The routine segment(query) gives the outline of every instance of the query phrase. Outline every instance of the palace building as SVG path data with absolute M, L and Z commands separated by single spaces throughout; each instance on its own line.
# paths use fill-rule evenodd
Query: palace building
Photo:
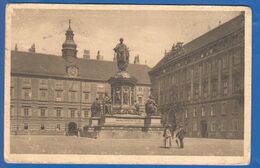
M 82 129 L 89 124 L 89 119 L 91 116 L 90 107 L 93 101 L 97 98 L 102 99 L 106 92 L 109 96 L 111 92 L 110 84 L 107 82 L 110 77 L 116 74 L 117 70 L 116 62 L 110 61 L 103 61 L 102 57 L 98 51 L 97 60 L 90 60 L 89 51 L 85 49 L 83 58 L 77 58 L 77 46 L 74 41 L 74 33 L 70 26 L 66 32 L 66 39 L 62 46 L 62 56 L 36 53 L 34 44 L 28 52 L 18 51 L 17 46 L 15 50 L 11 52 L 11 134 L 59 134 L 64 135 L 68 130 L 73 129 L 77 130 L 78 128 Z M 151 82 L 148 73 L 150 69 L 147 65 L 135 64 L 129 64 L 128 70 L 131 75 L 137 79 L 137 84 L 134 93 L 135 100 L 139 103 L 141 113 L 144 113 L 144 104 L 150 93 Z
M 186 136 L 195 137 L 224 138 L 243 138 L 244 131 L 244 15 L 242 12 L 240 15 L 221 25 L 215 28 L 186 44 L 178 43 L 172 47 L 170 51 L 165 53 L 165 55 L 149 73 L 152 84 L 152 93 L 157 100 L 163 119 L 163 123 L 170 123 L 174 125 L 182 125 L 186 131 Z

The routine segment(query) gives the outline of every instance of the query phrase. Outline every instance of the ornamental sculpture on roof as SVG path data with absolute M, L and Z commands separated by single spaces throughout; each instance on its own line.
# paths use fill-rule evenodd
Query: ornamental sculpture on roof
M 124 41 L 123 38 L 120 38 L 120 43 L 116 45 L 115 49 L 114 47 L 115 54 L 116 52 L 117 65 L 120 72 L 122 71 L 126 71 L 127 68 L 129 63 L 129 51 L 128 47 L 122 42 Z
M 178 42 L 175 44 L 173 44 L 172 49 L 171 51 L 173 56 L 176 56 L 181 55 L 185 53 L 185 50 L 183 46 L 183 42 Z

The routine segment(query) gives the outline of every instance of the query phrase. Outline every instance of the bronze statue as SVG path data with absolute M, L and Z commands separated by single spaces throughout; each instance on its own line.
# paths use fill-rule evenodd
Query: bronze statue
M 127 68 L 129 63 L 129 50 L 127 46 L 123 43 L 123 38 L 120 38 L 120 43 L 118 44 L 117 45 L 114 49 L 114 50 L 116 54 L 117 64 L 119 71 L 126 71 Z
M 157 106 L 158 106 L 155 101 L 152 97 L 153 96 L 149 96 L 148 100 L 146 102 L 145 107 L 145 111 L 147 115 L 147 116 L 151 116 L 157 113 Z
M 103 101 L 104 107 L 104 114 L 107 115 L 105 114 L 111 115 L 112 114 L 111 109 L 111 105 L 112 101 L 111 103 L 111 98 L 109 97 L 107 93 L 105 93 L 105 96 Z

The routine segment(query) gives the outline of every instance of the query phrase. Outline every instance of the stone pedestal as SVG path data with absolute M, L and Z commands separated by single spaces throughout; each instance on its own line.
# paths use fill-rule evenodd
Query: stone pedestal
M 101 117 L 91 117 L 90 120 L 90 127 L 97 127 L 101 125 Z
M 119 114 L 133 114 L 135 113 L 134 108 L 134 100 L 135 100 L 134 96 L 135 91 L 135 87 L 137 80 L 133 77 L 131 77 L 129 73 L 125 71 L 121 71 L 116 73 L 115 76 L 111 77 L 108 81 L 109 84 L 110 82 L 111 87 L 112 107 L 112 115 Z
M 161 125 L 161 116 L 142 116 L 135 114 L 135 109 L 134 105 L 135 97 L 135 88 L 137 81 L 135 78 L 130 76 L 128 72 L 124 71 L 118 72 L 112 77 L 108 80 L 111 86 L 111 112 L 107 113 L 100 117 L 95 117 L 91 118 L 90 130 L 93 130 L 93 135 L 99 135 L 95 137 L 102 138 L 112 138 L 131 139 L 158 138 L 162 138 L 163 129 Z
M 161 116 L 147 116 L 145 119 L 145 127 L 158 127 L 159 126 L 160 128 L 161 124 Z

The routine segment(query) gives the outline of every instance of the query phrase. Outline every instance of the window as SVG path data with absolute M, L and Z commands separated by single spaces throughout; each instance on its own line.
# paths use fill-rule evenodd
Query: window
M 189 102 L 191 99 L 191 93 L 190 88 L 187 88 L 187 98 Z
M 70 99 L 70 101 L 76 101 L 76 91 L 69 91 Z
M 11 116 L 14 116 L 15 114 L 15 108 L 12 106 L 10 106 Z
M 220 130 L 223 132 L 227 131 L 227 121 L 225 120 L 221 120 L 220 123 Z
M 88 102 L 90 100 L 90 96 L 89 92 L 83 92 L 83 98 L 84 102 Z
M 40 79 L 39 84 L 43 86 L 46 86 L 48 84 L 48 80 L 46 79 Z
M 23 99 L 29 100 L 30 98 L 31 100 L 31 89 L 29 88 L 23 88 L 22 91 L 23 92 L 22 95 L 23 95 Z
M 185 118 L 188 118 L 188 110 L 186 108 L 185 113 Z
M 217 60 L 213 60 L 212 63 L 211 70 L 213 71 L 217 71 L 217 70 L 218 66 L 217 68 L 218 64 L 217 65 L 218 61 Z
M 44 123 L 43 125 L 42 123 L 40 129 L 43 130 L 45 129 Z
M 218 89 L 217 84 L 217 80 L 213 80 L 212 83 L 212 97 L 218 96 L 217 95 L 217 91 Z
M 139 96 L 138 99 L 138 103 L 141 104 L 142 104 L 143 100 L 142 97 Z
M 228 56 L 224 56 L 222 59 L 222 68 L 224 69 L 228 67 L 228 59 L 229 57 Z
M 240 56 L 236 53 L 233 57 L 233 64 L 236 65 L 240 64 Z
M 46 109 L 45 108 L 41 108 L 40 111 L 40 115 L 41 117 L 45 117 L 46 115 Z
M 209 70 L 208 68 L 208 64 L 210 63 L 206 62 L 203 64 L 203 74 L 207 74 Z
M 193 117 L 196 117 L 196 106 L 193 110 Z
M 70 110 L 71 118 L 75 118 L 75 110 L 73 109 Z
M 239 102 L 234 102 L 234 106 L 233 111 L 234 114 L 239 113 L 240 109 L 240 107 L 238 106 L 240 106 Z
M 11 98 L 14 98 L 15 96 L 15 88 L 13 87 L 11 87 L 10 94 Z
M 30 85 L 31 83 L 31 79 L 29 78 L 23 78 L 23 84 L 26 85 Z
M 239 123 L 237 119 L 232 119 L 232 131 L 238 131 L 239 129 Z
M 85 90 L 90 90 L 90 83 L 84 82 L 81 84 L 83 85 L 82 89 Z
M 199 86 L 200 85 L 196 84 L 194 86 L 194 93 L 195 99 L 198 99 L 199 97 Z
M 212 121 L 211 124 L 211 131 L 214 132 L 216 131 L 216 126 L 217 126 L 215 121 Z
M 241 80 L 237 77 L 233 79 L 233 84 L 234 92 L 237 93 L 240 91 L 241 85 L 241 81 L 240 83 Z
M 29 128 L 28 123 L 24 123 L 24 130 L 28 130 Z
M 208 86 L 208 82 L 206 80 L 203 84 L 203 89 L 202 87 L 203 93 L 203 97 L 206 98 L 207 96 Z
M 56 117 L 61 117 L 61 110 L 62 109 L 58 108 L 56 110 Z
M 210 114 L 211 116 L 215 116 L 215 105 L 211 105 L 210 110 Z
M 58 89 L 62 90 L 63 86 L 63 81 L 61 80 L 56 80 L 55 83 L 55 88 Z
M 24 110 L 24 116 L 28 117 L 29 115 L 29 107 L 24 107 L 23 112 Z
M 204 108 L 205 107 L 202 107 L 201 112 L 202 116 L 206 116 L 206 114 Z
M 89 111 L 88 110 L 84 110 L 84 117 L 87 118 L 89 117 Z
M 228 94 L 228 80 L 225 79 L 223 82 L 223 94 L 226 95 Z
M 226 114 L 227 107 L 226 103 L 222 103 L 221 114 L 224 115 Z
M 192 127 L 192 129 L 194 132 L 197 131 L 197 121 L 194 121 Z
M 64 91 L 60 90 L 56 90 L 55 93 L 56 101 L 61 101 L 62 99 L 62 92 Z
M 40 100 L 46 100 L 47 98 L 48 93 L 47 95 L 47 89 L 40 89 L 39 92 L 40 92 L 39 97 L 40 95 Z
M 56 130 L 59 131 L 61 130 L 61 128 L 60 124 L 57 124 L 56 126 Z

